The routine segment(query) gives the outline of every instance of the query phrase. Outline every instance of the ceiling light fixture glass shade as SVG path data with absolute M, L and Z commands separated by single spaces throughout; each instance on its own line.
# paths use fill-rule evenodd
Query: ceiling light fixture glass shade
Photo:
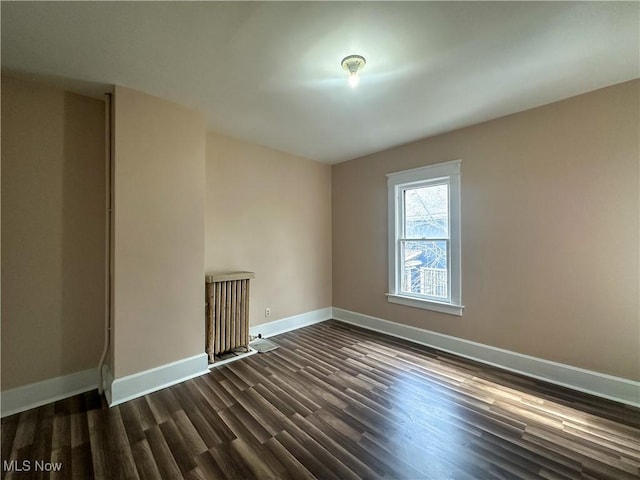
M 349 73 L 349 83 L 352 88 L 358 85 L 359 79 L 359 71 L 363 68 L 366 63 L 366 59 L 359 55 L 350 55 L 341 60 L 341 67 Z

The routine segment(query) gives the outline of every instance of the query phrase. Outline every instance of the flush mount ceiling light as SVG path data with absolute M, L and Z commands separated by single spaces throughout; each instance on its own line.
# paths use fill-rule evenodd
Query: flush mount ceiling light
M 359 79 L 358 72 L 364 67 L 366 63 L 366 59 L 359 55 L 350 55 L 341 60 L 341 65 L 343 69 L 349 72 L 349 83 L 353 89 L 358 83 Z

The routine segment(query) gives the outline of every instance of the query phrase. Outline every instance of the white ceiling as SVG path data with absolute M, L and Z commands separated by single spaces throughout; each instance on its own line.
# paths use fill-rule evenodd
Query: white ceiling
M 92 2 L 66 3 L 1 2 L 2 68 L 6 73 L 49 81 L 76 91 L 97 95 L 113 84 L 124 85 L 204 111 L 210 130 L 323 162 L 334 163 L 554 101 L 640 76 L 640 3 L 634 2 L 312 2 Z M 350 53 L 368 58 L 358 88 L 351 90 L 339 61 Z

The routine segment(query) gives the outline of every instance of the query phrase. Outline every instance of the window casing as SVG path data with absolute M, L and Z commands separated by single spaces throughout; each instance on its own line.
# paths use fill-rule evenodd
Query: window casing
M 462 316 L 461 289 L 460 212 L 460 160 L 457 160 L 394 173 L 388 175 L 389 229 L 389 291 L 387 297 L 390 302 Z

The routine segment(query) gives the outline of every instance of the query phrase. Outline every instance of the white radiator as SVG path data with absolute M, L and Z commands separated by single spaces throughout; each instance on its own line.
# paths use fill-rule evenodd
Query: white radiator
M 253 272 L 225 272 L 221 273 L 209 274 L 205 276 L 206 296 L 206 352 L 209 358 L 209 363 L 215 363 L 215 356 L 241 348 L 248 349 L 249 337 L 249 288 L 250 282 L 255 276 Z

